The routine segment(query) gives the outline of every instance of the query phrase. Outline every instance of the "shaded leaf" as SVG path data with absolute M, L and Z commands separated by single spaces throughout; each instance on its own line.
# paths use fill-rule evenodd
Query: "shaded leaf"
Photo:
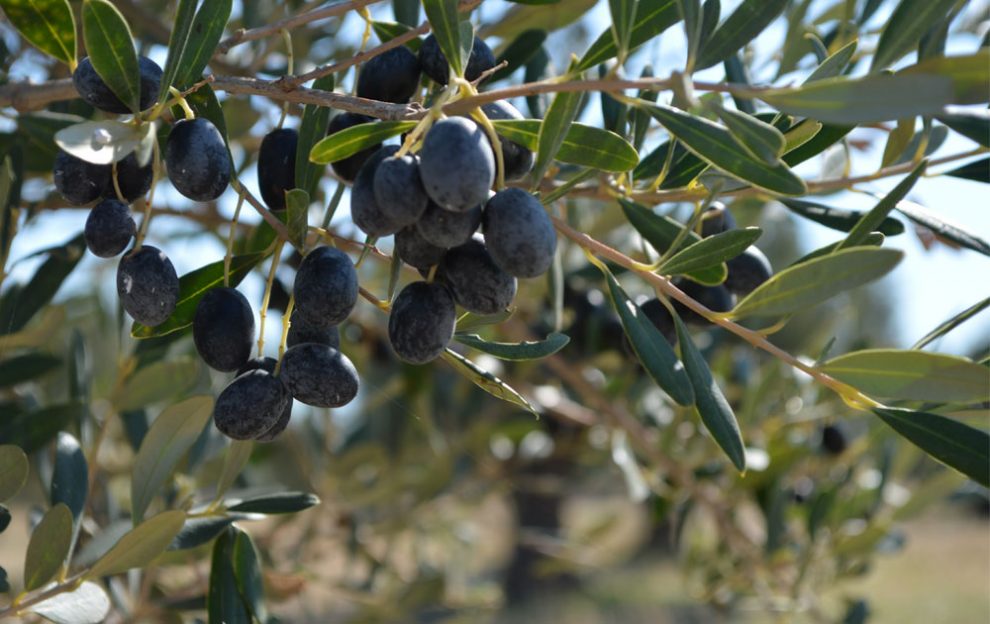
M 513 313 L 514 309 L 508 309 L 492 315 L 482 315 L 468 312 L 458 319 L 456 327 L 456 331 L 460 333 L 465 333 L 478 328 L 501 323 L 511 317 Z
M 940 415 L 897 408 L 874 408 L 874 413 L 893 429 L 934 458 L 966 475 L 985 487 L 990 486 L 990 436 L 987 432 Z
M 32 411 L 18 412 L 0 417 L 0 444 L 13 444 L 21 448 L 29 455 L 40 449 L 71 423 L 80 421 L 87 412 L 86 406 L 78 402 L 65 403 Z
M 762 32 L 783 10 L 787 4 L 787 0 L 744 0 L 725 21 L 719 25 L 707 40 L 696 64 L 696 69 L 705 69 L 725 60 L 729 56 L 737 52 Z
M 546 339 L 539 341 L 528 341 L 516 343 L 493 342 L 485 340 L 476 334 L 467 334 L 459 333 L 455 334 L 455 339 L 464 345 L 489 354 L 500 359 L 515 361 L 520 361 L 541 359 L 559 351 L 567 345 L 570 340 L 568 336 L 555 332 L 548 335 Z
M 793 167 L 823 152 L 843 139 L 856 126 L 840 126 L 823 124 L 816 134 L 810 139 L 804 142 L 799 146 L 790 150 L 781 158 L 786 164 Z M 813 120 L 804 120 L 807 124 Z
M 235 527 L 233 530 L 235 534 L 232 551 L 232 560 L 235 579 L 239 592 L 255 619 L 260 622 L 268 621 L 264 598 L 264 592 L 260 562 L 260 557 L 250 536 L 245 532 Z
M 793 199 L 788 199 L 781 202 L 793 212 L 803 217 L 835 230 L 849 232 L 864 216 L 864 212 L 836 208 L 813 202 Z M 899 235 L 904 232 L 904 225 L 895 218 L 886 217 L 873 229 L 887 236 Z
M 668 28 L 680 21 L 680 16 L 676 0 L 639 0 L 636 9 L 635 18 L 629 38 L 629 45 L 628 50 L 631 52 L 648 41 L 652 40 Z M 616 42 L 610 27 L 595 40 L 575 67 L 574 71 L 582 72 L 610 59 L 615 57 L 617 53 Z
M 413 29 L 414 26 L 396 22 L 372 21 L 372 27 L 381 42 L 384 43 L 404 34 Z M 414 52 L 418 52 L 423 40 L 418 38 L 414 38 L 403 44 Z M 417 12 L 419 4 L 417 1 L 415 5 Z
M 237 477 L 249 460 L 254 446 L 254 440 L 230 440 L 229 444 L 226 451 L 220 477 L 219 477 L 215 497 L 219 499 L 233 484 Z
M 833 253 L 842 241 L 837 241 L 814 250 L 802 257 L 792 263 L 791 266 L 796 266 L 813 259 L 822 257 Z M 885 239 L 884 233 L 876 232 L 871 232 L 859 247 L 880 247 Z
M 984 158 L 984 159 L 971 162 L 952 170 L 945 172 L 943 175 L 985 183 L 990 183 L 990 158 Z
M 73 531 L 73 520 L 71 511 L 65 504 L 59 503 L 48 510 L 32 533 L 26 551 L 24 570 L 24 586 L 26 591 L 32 591 L 43 586 L 55 576 L 69 552 Z
M 54 356 L 38 352 L 32 352 L 15 356 L 0 363 L 0 387 L 4 388 L 35 379 L 61 366 L 62 360 Z
M 58 434 L 55 452 L 54 467 L 50 491 L 51 504 L 64 503 L 69 509 L 74 519 L 79 519 L 85 507 L 88 491 L 88 466 L 85 456 L 78 440 L 69 433 L 62 432 Z
M 207 611 L 210 624 L 236 624 L 251 622 L 250 613 L 238 590 L 233 565 L 233 549 L 235 533 L 234 528 L 228 528 L 217 538 L 212 552 L 209 585 L 207 595 Z
M 819 303 L 835 295 L 874 280 L 886 274 L 898 264 L 904 255 L 901 251 L 868 247 L 854 247 L 802 262 L 776 274 L 739 302 L 731 312 L 733 318 L 777 316 L 789 314 Z
M 738 144 L 752 156 L 771 166 L 780 162 L 779 158 L 783 153 L 785 145 L 784 135 L 778 130 L 769 124 L 763 122 L 755 117 L 739 111 L 719 107 L 716 112 Z
M 422 0 L 423 8 L 430 24 L 431 30 L 439 45 L 440 49 L 448 60 L 451 70 L 456 76 L 463 77 L 464 69 L 460 53 L 460 33 L 457 0 Z
M 477 386 L 486 392 L 497 398 L 514 404 L 534 414 L 538 413 L 537 409 L 527 400 L 515 390 L 503 381 L 491 373 L 481 368 L 470 360 L 448 348 L 443 355 L 444 359 L 460 374 L 470 380 Z
M 293 513 L 304 510 L 319 504 L 320 500 L 316 495 L 304 492 L 282 492 L 256 496 L 227 505 L 229 511 L 248 513 L 276 514 Z
M 121 537 L 111 549 L 97 560 L 87 572 L 85 578 L 92 579 L 121 573 L 133 568 L 146 566 L 163 553 L 182 528 L 185 520 L 185 512 L 178 510 L 171 510 L 159 514 L 145 521 Z
M 608 285 L 610 298 L 636 355 L 652 379 L 679 405 L 691 405 L 695 399 L 690 380 L 684 367 L 663 335 L 641 310 L 628 296 L 611 273 L 603 267 L 598 267 L 603 270 Z
M 659 189 L 669 189 L 687 186 L 709 167 L 707 163 L 689 151 L 679 142 L 674 141 L 674 152 L 667 174 L 661 182 Z M 672 142 L 666 141 L 660 145 L 643 158 L 633 171 L 634 179 L 654 178 L 660 174 L 669 149 Z M 637 108 L 637 113 L 645 112 Z
M 207 265 L 183 275 L 179 282 L 179 296 L 175 310 L 166 321 L 154 327 L 148 327 L 136 322 L 131 326 L 131 336 L 140 339 L 164 336 L 191 326 L 200 299 L 211 289 L 224 286 L 224 262 L 221 260 Z M 236 287 L 267 255 L 262 253 L 254 253 L 235 256 L 231 259 L 229 287 Z
M 309 160 L 309 155 L 312 149 L 326 134 L 329 120 L 332 109 L 328 107 L 312 105 L 306 105 L 300 121 L 295 159 L 295 186 L 307 192 L 310 197 L 314 197 L 319 187 L 319 182 L 325 170 L 325 165 L 314 163 Z M 312 89 L 332 92 L 335 84 L 334 75 L 330 74 L 314 81 Z
M 199 361 L 191 357 L 180 357 L 172 360 L 158 361 L 142 368 L 128 378 L 114 403 L 118 409 L 124 411 L 142 408 L 177 395 L 188 389 L 199 375 Z
M 920 349 L 940 338 L 977 314 L 990 307 L 990 297 L 988 297 L 957 314 L 942 323 L 922 338 L 911 347 L 913 349 Z
M 101 586 L 95 583 L 87 581 L 74 590 L 58 594 L 34 605 L 29 609 L 34 613 L 58 624 L 97 624 L 104 622 L 109 613 L 111 606 L 109 598 Z
M 990 147 L 990 112 L 986 108 L 976 110 L 961 110 L 948 114 L 936 116 L 936 119 L 955 131 L 985 147 Z
M 916 350 L 870 349 L 845 354 L 829 360 L 820 366 L 828 374 L 855 387 L 869 395 L 885 398 L 934 402 L 977 402 L 986 400 L 990 392 L 990 376 L 985 368 L 965 358 Z
M 990 242 L 957 226 L 926 210 L 920 206 L 908 201 L 901 201 L 896 208 L 899 212 L 915 223 L 929 229 L 941 238 L 963 247 L 990 257 Z
M 496 66 L 505 61 L 506 66 L 492 74 L 490 81 L 494 82 L 507 77 L 524 65 L 539 51 L 547 37 L 547 31 L 532 28 L 520 32 L 498 56 L 496 60 Z
M 154 497 L 159 494 L 181 459 L 197 440 L 211 419 L 214 399 L 208 396 L 197 396 L 182 401 L 167 408 L 155 419 L 143 440 L 134 461 L 131 478 L 131 496 L 132 518 L 136 526 L 144 520 L 144 514 Z
M 726 261 L 739 255 L 761 236 L 762 230 L 754 226 L 740 229 L 729 230 L 703 239 L 683 249 L 674 255 L 661 265 L 657 272 L 664 275 L 680 275 L 698 271 L 719 265 Z
M 310 198 L 307 192 L 301 189 L 293 189 L 286 192 L 287 226 L 291 244 L 303 254 L 306 248 L 306 239 L 308 232 L 308 221 Z
M 887 21 L 876 48 L 871 66 L 871 72 L 875 72 L 890 65 L 915 48 L 922 37 L 932 25 L 936 23 L 949 12 L 957 0 L 901 0 Z
M 886 220 L 888 215 L 908 193 L 925 170 L 927 166 L 927 161 L 921 161 L 900 183 L 880 200 L 876 206 L 863 216 L 850 231 L 847 237 L 837 246 L 836 251 L 859 245 L 865 240 L 867 235 L 875 230 Z
M 112 3 L 106 0 L 85 0 L 82 9 L 83 38 L 88 55 L 95 71 L 117 97 L 133 112 L 139 112 L 140 85 L 138 61 L 129 26 L 124 18 Z
M 631 34 L 637 10 L 637 4 L 636 0 L 609 0 L 609 6 L 612 20 L 612 29 L 613 35 L 616 45 L 617 55 L 620 59 L 624 60 L 629 50 L 629 46 Z
M 190 86 L 201 78 L 204 69 L 214 54 L 230 16 L 232 8 L 232 0 L 204 0 L 195 15 L 174 79 L 174 85 L 181 90 Z
M 187 518 L 183 527 L 167 548 L 168 551 L 182 550 L 195 548 L 211 541 L 219 535 L 235 521 L 249 520 L 253 517 L 249 514 L 229 514 L 221 516 L 211 516 Z
M 848 43 L 825 59 L 809 76 L 805 81 L 806 84 L 820 80 L 837 77 L 843 73 L 848 66 L 854 55 L 859 43 L 855 40 Z
M 76 41 L 74 16 L 68 0 L 0 0 L 0 6 L 9 21 L 27 41 L 43 52 L 75 68 Z
M 85 252 L 85 244 L 82 232 L 74 238 L 66 243 L 47 252 L 48 258 L 37 270 L 23 290 L 17 291 L 9 290 L 0 300 L 0 334 L 11 334 L 22 329 L 33 316 L 51 301 L 63 282 L 73 270 Z
M 638 161 L 638 156 L 634 148 L 619 135 L 609 131 L 578 123 L 571 123 L 555 156 L 558 161 L 599 169 L 604 171 L 625 172 L 635 167 Z M 524 119 L 522 120 L 492 120 L 492 124 L 499 134 L 534 151 L 538 149 L 541 121 Z
M 551 32 L 573 23 L 596 4 L 598 0 L 561 0 L 552 4 L 535 4 L 514 6 L 503 14 L 495 23 L 482 30 L 481 37 L 498 37 L 506 39 L 528 28 L 535 28 Z M 611 32 L 606 32 L 607 36 L 611 42 Z
M 380 121 L 373 123 L 368 123 L 355 125 L 325 137 L 313 146 L 308 158 L 311 162 L 323 165 L 341 160 L 357 153 L 367 148 L 378 144 L 387 139 L 412 129 L 418 123 L 414 121 Z
M 540 124 L 535 155 L 535 159 L 532 171 L 532 179 L 535 183 L 541 180 L 561 147 L 572 124 L 577 116 L 582 95 L 578 92 L 560 92 L 555 95 Z
M 22 449 L 14 445 L 5 444 L 0 446 L 0 502 L 4 502 L 12 498 L 19 492 L 26 482 L 29 472 L 29 466 L 26 454 Z
M 160 84 L 159 103 L 163 103 L 170 97 L 169 88 L 174 85 L 176 75 L 179 71 L 183 53 L 186 47 L 196 10 L 198 0 L 178 0 L 173 24 L 169 38 L 167 57 Z

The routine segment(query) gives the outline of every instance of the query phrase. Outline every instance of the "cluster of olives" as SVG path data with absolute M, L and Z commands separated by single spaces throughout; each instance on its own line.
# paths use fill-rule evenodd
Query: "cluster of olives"
M 727 277 L 723 283 L 715 286 L 702 285 L 688 279 L 676 279 L 675 284 L 686 294 L 714 312 L 726 312 L 732 309 L 736 299 L 744 297 L 768 280 L 773 274 L 772 268 L 764 253 L 756 245 L 752 245 L 739 255 L 727 261 Z M 731 212 L 720 202 L 714 202 L 702 216 L 700 231 L 701 237 L 708 237 L 738 227 Z M 671 344 L 676 343 L 676 328 L 669 310 L 658 299 L 652 298 L 641 305 L 646 315 L 663 334 Z M 702 326 L 710 321 L 675 300 L 673 304 L 679 316 L 685 323 Z

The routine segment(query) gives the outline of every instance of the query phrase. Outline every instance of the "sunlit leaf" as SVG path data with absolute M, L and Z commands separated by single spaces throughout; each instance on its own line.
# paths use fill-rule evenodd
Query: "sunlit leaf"
M 140 85 L 138 61 L 130 29 L 125 19 L 114 5 L 106 0 L 85 0 L 82 9 L 83 38 L 88 55 L 95 71 L 117 97 L 133 112 L 139 112 Z
M 71 66 L 75 65 L 76 49 L 75 21 L 69 2 L 65 0 L 0 0 L 0 6 L 9 21 L 28 42 L 47 54 Z
M 820 367 L 824 372 L 859 389 L 869 395 L 883 398 L 937 402 L 977 402 L 990 398 L 990 376 L 986 368 L 964 358 L 919 350 L 871 349 L 844 354 L 829 360 Z
M 465 334 L 459 333 L 455 334 L 455 339 L 464 345 L 489 354 L 500 359 L 518 361 L 542 359 L 559 351 L 567 345 L 570 338 L 563 334 L 554 332 L 548 335 L 546 339 L 538 341 L 528 341 L 516 343 L 494 342 L 485 340 L 476 334 Z

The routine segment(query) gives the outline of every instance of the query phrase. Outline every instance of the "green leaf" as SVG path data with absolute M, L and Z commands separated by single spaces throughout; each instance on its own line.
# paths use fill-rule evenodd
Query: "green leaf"
M 235 579 L 239 592 L 255 619 L 260 622 L 268 621 L 267 611 L 265 607 L 264 592 L 260 562 L 260 557 L 250 536 L 245 532 L 235 527 L 233 530 L 235 534 L 232 551 L 232 561 Z
M 680 21 L 680 16 L 676 0 L 639 0 L 636 10 L 636 15 L 629 38 L 629 52 L 660 35 L 664 31 Z M 617 50 L 615 39 L 611 27 L 595 40 L 573 70 L 578 72 L 582 72 L 610 59 L 616 56 Z
M 786 315 L 817 304 L 835 295 L 874 280 L 886 274 L 898 264 L 904 255 L 901 251 L 868 247 L 856 247 L 809 260 L 793 266 L 775 275 L 739 302 L 731 312 L 732 318 L 780 316 Z
M 976 110 L 961 110 L 948 114 L 936 116 L 936 119 L 953 130 L 985 147 L 990 147 L 990 112 L 986 108 Z
M 143 522 L 122 536 L 113 547 L 95 562 L 85 575 L 86 580 L 118 574 L 133 568 L 146 566 L 163 553 L 182 528 L 185 520 L 185 512 L 178 510 L 169 510 L 161 513 Z
M 460 36 L 458 10 L 458 0 L 423 0 L 422 4 L 433 34 L 439 45 L 440 49 L 448 60 L 452 71 L 456 76 L 463 77 L 464 67 L 461 61 L 460 50 Z
M 9 290 L 0 300 L 0 334 L 11 334 L 21 330 L 36 313 L 51 302 L 63 282 L 73 270 L 85 252 L 85 244 L 82 232 L 66 244 L 47 250 L 48 258 L 38 269 L 25 287 L 18 291 Z
M 130 29 L 126 21 L 113 4 L 106 0 L 85 0 L 82 9 L 83 36 L 86 49 L 95 71 L 117 97 L 133 112 L 139 112 L 140 84 L 138 62 Z
M 687 274 L 720 265 L 724 262 L 739 255 L 761 236 L 762 230 L 756 227 L 748 227 L 740 229 L 729 230 L 703 239 L 681 250 L 666 261 L 656 272 L 665 275 L 678 275 Z
M 104 120 L 100 121 L 88 121 L 63 128 L 54 134 L 55 143 L 63 150 L 76 157 L 93 164 L 104 165 L 121 161 L 146 142 L 154 134 L 154 124 L 145 124 L 140 126 L 116 120 Z
M 660 185 L 659 189 L 671 189 L 687 186 L 709 167 L 707 163 L 686 149 L 680 142 L 674 141 L 674 153 L 667 173 Z M 650 178 L 654 178 L 660 174 L 672 142 L 665 141 L 643 158 L 633 171 L 634 179 L 639 180 Z M 637 114 L 645 111 L 637 109 Z
M 685 34 L 687 41 L 687 67 L 693 67 L 702 39 L 707 38 L 702 32 L 702 9 L 700 0 L 678 0 L 678 8 L 684 27 Z
M 624 139 L 615 133 L 579 123 L 573 123 L 568 127 L 555 158 L 562 162 L 599 169 L 604 171 L 625 172 L 635 167 L 638 161 L 636 150 Z M 538 149 L 541 124 L 539 120 L 524 119 L 520 120 L 491 120 L 498 134 L 533 151 Z
M 739 472 L 744 472 L 746 468 L 745 450 L 740 429 L 733 411 L 713 377 L 705 359 L 694 344 L 688 331 L 681 320 L 675 316 L 678 339 L 685 369 L 694 392 L 694 403 L 702 422 Z
M 79 402 L 72 402 L 31 411 L 18 412 L 11 414 L 4 413 L 0 419 L 0 444 L 14 444 L 30 455 L 44 446 L 72 422 L 79 422 L 87 412 L 86 406 Z
M 26 551 L 24 571 L 24 586 L 26 591 L 32 591 L 43 586 L 52 579 L 61 567 L 69 552 L 73 531 L 73 519 L 71 511 L 65 504 L 59 503 L 48 510 L 32 533 Z
M 221 260 L 202 267 L 184 275 L 180 279 L 179 295 L 175 311 L 166 321 L 156 327 L 148 327 L 136 322 L 131 326 L 131 337 L 140 339 L 164 336 L 191 326 L 200 299 L 211 289 L 224 285 L 224 262 Z M 234 256 L 231 261 L 229 287 L 235 287 L 267 256 L 262 253 L 249 254 Z
M 319 182 L 325 170 L 325 165 L 314 163 L 309 160 L 309 154 L 318 141 L 325 137 L 332 108 L 313 105 L 306 105 L 302 115 L 298 132 L 297 150 L 295 157 L 295 187 L 305 191 L 314 198 L 319 187 Z M 316 80 L 312 85 L 312 89 L 330 92 L 334 89 L 335 82 L 334 75 L 330 74 Z
M 876 72 L 890 65 L 915 48 L 922 37 L 930 28 L 949 12 L 957 0 L 901 0 L 887 21 L 878 43 L 871 66 L 870 71 Z
M 990 242 L 955 225 L 945 221 L 940 217 L 909 201 L 902 201 L 897 205 L 896 209 L 912 221 L 934 232 L 937 236 L 950 242 L 990 257 Z
M 214 55 L 232 10 L 232 0 L 204 0 L 196 13 L 174 77 L 174 85 L 181 90 L 199 81 L 206 66 Z
M 133 464 L 131 480 L 131 497 L 132 519 L 136 526 L 143 521 L 145 512 L 155 496 L 159 494 L 179 462 L 200 436 L 212 417 L 213 399 L 208 396 L 196 396 L 175 404 L 167 408 L 155 419 L 143 440 Z
M 254 440 L 231 440 L 225 454 L 220 477 L 218 481 L 215 497 L 220 498 L 233 484 L 237 477 L 249 460 L 254 446 Z
M 466 68 L 473 48 L 474 38 L 474 31 L 470 21 L 466 20 L 458 23 L 459 37 L 459 47 L 460 67 Z
M 988 297 L 957 314 L 942 323 L 937 327 L 927 334 L 911 347 L 913 349 L 920 349 L 945 335 L 977 314 L 990 307 L 990 297 Z
M 249 611 L 239 592 L 233 566 L 233 550 L 235 531 L 232 527 L 221 533 L 214 544 L 211 560 L 210 576 L 206 604 L 209 624 L 233 624 L 248 623 L 252 621 Z
M 32 352 L 15 356 L 0 363 L 0 388 L 5 388 L 38 378 L 62 365 L 62 360 L 52 355 L 38 352 Z
M 793 199 L 788 199 L 781 201 L 787 208 L 796 214 L 832 229 L 844 232 L 849 232 L 862 220 L 866 213 L 860 211 L 848 210 L 827 206 L 819 203 Z M 895 218 L 886 217 L 874 227 L 874 231 L 878 231 L 887 236 L 894 236 L 904 233 L 904 225 Z
M 491 373 L 481 368 L 470 360 L 448 348 L 443 355 L 444 359 L 460 374 L 470 380 L 477 386 L 486 392 L 499 399 L 516 405 L 534 414 L 538 413 L 537 409 L 527 400 L 515 390 L 503 381 Z
M 226 506 L 229 511 L 247 513 L 277 514 L 295 513 L 320 504 L 320 500 L 316 495 L 304 492 L 282 492 L 251 497 Z
M 638 358 L 650 376 L 676 403 L 687 406 L 694 403 L 695 398 L 690 380 L 684 366 L 679 360 L 664 336 L 628 296 L 611 273 L 603 267 L 599 267 L 603 271 L 608 285 L 610 298 L 615 309 L 619 316 L 626 334 Z
M 372 27 L 381 42 L 381 44 L 403 35 L 414 28 L 403 23 L 380 21 L 372 21 Z M 414 38 L 403 44 L 414 52 L 418 52 L 423 40 L 418 38 Z M 418 12 L 418 2 L 415 3 Z
M 168 53 L 160 84 L 159 103 L 163 103 L 170 97 L 169 88 L 174 85 L 175 80 L 188 40 L 196 10 L 197 0 L 179 0 L 177 6 L 168 46 Z
M 69 433 L 59 432 L 57 439 L 54 466 L 50 490 L 50 498 L 53 505 L 63 503 L 68 507 L 74 519 L 78 520 L 84 510 L 88 492 L 88 464 L 78 440 Z
M 838 251 L 861 244 L 869 233 L 875 231 L 884 221 L 889 213 L 903 200 L 927 167 L 927 161 L 923 160 L 893 189 L 880 200 L 877 205 L 862 217 L 835 250 Z
M 805 81 L 805 84 L 842 75 L 848 66 L 854 55 L 858 45 L 858 41 L 854 40 L 845 45 L 841 48 L 833 53 L 820 64 L 809 76 Z
M 541 359 L 560 351 L 571 339 L 562 333 L 553 332 L 546 339 L 539 341 L 528 341 L 516 343 L 493 342 L 485 340 L 476 334 L 455 334 L 455 339 L 464 345 L 489 354 L 500 359 L 515 361 L 520 361 Z
M 74 16 L 68 0 L 0 0 L 0 6 L 9 21 L 27 41 L 43 52 L 67 64 L 74 69 L 76 61 L 76 41 Z
M 986 368 L 964 358 L 915 350 L 871 349 L 841 355 L 826 362 L 821 367 L 822 371 L 853 386 L 869 395 L 884 398 L 933 402 L 977 402 L 986 400 L 990 392 L 990 377 Z
M 783 164 L 771 166 L 753 157 L 745 150 L 739 146 L 726 129 L 706 119 L 693 116 L 672 107 L 661 105 L 640 104 L 689 150 L 708 162 L 736 178 L 762 189 L 783 195 L 802 195 L 808 191 L 804 181 Z
M 512 316 L 513 310 L 507 309 L 492 315 L 482 315 L 468 312 L 458 319 L 456 326 L 456 331 L 460 333 L 465 333 L 483 327 L 498 324 L 506 320 Z
M 990 157 L 968 163 L 967 164 L 941 174 L 962 179 L 985 183 L 990 183 Z
M 915 119 L 912 117 L 899 120 L 894 130 L 889 133 L 881 162 L 881 167 L 886 167 L 896 162 L 901 155 L 904 154 L 914 135 Z M 911 154 L 905 154 L 910 158 Z
M 168 551 L 184 550 L 198 547 L 211 541 L 223 532 L 228 526 L 237 521 L 261 518 L 263 516 L 253 516 L 249 514 L 229 514 L 221 516 L 210 516 L 187 518 L 182 529 L 176 536 L 167 548 Z
M 559 92 L 554 97 L 540 125 L 534 164 L 532 172 L 532 179 L 536 184 L 541 180 L 561 147 L 572 124 L 577 116 L 582 94 L 578 92 Z
M 785 145 L 784 135 L 776 128 L 752 116 L 740 111 L 718 107 L 716 111 L 719 117 L 725 125 L 736 142 L 753 157 L 762 161 L 768 165 L 773 166 L 780 163 L 780 157 L 783 153 Z
M 420 4 L 419 0 L 392 0 L 393 13 L 397 22 L 410 27 L 416 27 L 419 23 L 419 16 Z
M 844 138 L 856 126 L 838 126 L 823 124 L 813 137 L 787 152 L 781 159 L 788 165 L 793 167 L 823 152 Z M 812 123 L 814 120 L 806 120 L 802 123 Z
M 157 361 L 140 369 L 128 378 L 114 403 L 118 410 L 125 411 L 142 408 L 177 395 L 187 390 L 195 381 L 199 375 L 199 361 L 191 357 L 179 357 L 174 359 Z
M 619 203 L 628 221 L 659 254 L 664 254 L 669 249 L 685 226 L 675 220 L 665 216 L 656 214 L 650 209 L 624 199 L 619 199 Z M 727 273 L 725 265 L 718 265 L 713 267 L 692 271 L 686 274 L 692 279 L 702 284 L 709 285 L 716 285 L 721 283 L 725 280 Z M 678 246 L 678 252 L 703 240 L 695 232 L 689 231 Z
M 875 408 L 873 412 L 898 433 L 937 460 L 964 474 L 985 487 L 990 486 L 990 434 L 984 431 L 940 415 L 897 408 Z
M 637 10 L 637 4 L 636 0 L 609 0 L 609 4 L 612 20 L 612 29 L 614 40 L 616 44 L 617 54 L 620 60 L 624 60 L 628 53 L 631 34 Z
M 0 502 L 4 502 L 12 498 L 19 492 L 26 482 L 29 472 L 29 466 L 26 454 L 22 449 L 14 445 L 5 444 L 0 446 Z
M 707 41 L 699 56 L 696 66 L 698 70 L 710 67 L 724 60 L 741 49 L 766 29 L 773 20 L 777 18 L 787 5 L 787 0 L 744 0 L 725 21 L 719 25 Z
M 92 624 L 105 621 L 109 613 L 111 605 L 109 598 L 101 586 L 95 583 L 86 581 L 76 589 L 55 595 L 30 607 L 30 611 L 56 624 Z
M 521 6 L 514 6 L 503 14 L 499 19 L 482 31 L 481 36 L 486 37 L 496 37 L 507 39 L 528 28 L 535 28 L 551 32 L 564 27 L 574 22 L 597 4 L 597 0 L 562 0 L 552 4 L 536 4 Z M 606 32 L 608 39 L 612 41 L 611 32 Z
M 310 200 L 309 194 L 301 189 L 293 189 L 286 192 L 287 223 L 286 223 L 290 238 L 290 243 L 303 253 L 306 248 L 306 240 L 308 232 L 308 220 Z
M 547 38 L 547 34 L 545 30 L 531 28 L 520 32 L 496 58 L 496 66 L 505 61 L 506 66 L 492 74 L 490 81 L 494 82 L 506 78 L 519 68 L 526 64 L 540 49 Z
M 323 165 L 341 160 L 392 137 L 412 129 L 418 123 L 414 121 L 380 121 L 373 123 L 358 124 L 325 137 L 313 146 L 308 158 L 311 162 Z

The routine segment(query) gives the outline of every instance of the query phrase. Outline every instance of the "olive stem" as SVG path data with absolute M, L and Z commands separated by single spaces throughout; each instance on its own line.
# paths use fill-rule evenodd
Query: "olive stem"
M 140 228 L 135 238 L 135 243 L 132 252 L 140 249 L 146 237 L 152 217 L 152 207 L 154 198 L 155 188 L 160 178 L 161 163 L 159 151 L 156 138 L 152 147 L 152 182 L 147 200 L 141 199 L 144 203 L 143 216 Z M 119 187 L 115 191 L 122 197 Z M 114 183 L 117 187 L 116 175 L 114 175 Z
M 272 257 L 272 262 L 266 284 L 261 307 L 259 313 L 259 335 L 257 343 L 258 347 L 258 356 L 263 358 L 264 350 L 264 336 L 267 310 L 269 303 L 277 269 L 280 261 L 281 254 L 286 240 L 280 239 L 276 244 Z
M 278 359 L 273 374 L 274 376 L 278 376 L 286 348 L 287 341 L 291 323 L 291 316 L 294 309 L 294 294 L 291 294 L 282 321 L 282 333 L 278 353 Z
M 175 99 L 177 104 L 182 108 L 185 118 L 185 119 L 190 120 L 197 116 L 186 100 L 182 92 L 174 87 L 170 87 L 169 91 Z
M 294 53 L 292 39 L 289 30 L 282 28 L 280 31 L 286 50 L 287 62 L 287 74 L 294 74 Z M 282 129 L 289 110 L 289 102 L 285 101 L 282 105 L 281 115 L 276 129 Z
M 224 286 L 229 288 L 230 278 L 230 269 L 233 253 L 233 246 L 237 228 L 240 212 L 245 199 L 243 192 L 238 193 L 238 199 L 232 219 L 228 235 L 227 248 L 224 260 Z

